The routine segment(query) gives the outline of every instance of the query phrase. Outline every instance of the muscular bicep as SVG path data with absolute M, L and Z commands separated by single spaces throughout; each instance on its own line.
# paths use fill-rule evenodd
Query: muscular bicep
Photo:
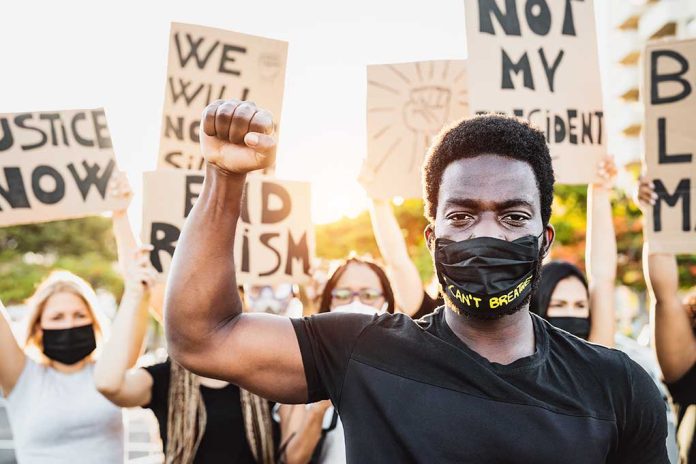
M 199 349 L 180 357 L 175 353 L 171 354 L 178 362 L 198 375 L 227 380 L 266 399 L 286 403 L 304 403 L 307 398 L 307 387 L 303 363 L 298 341 L 290 319 L 283 317 L 264 314 L 241 314 L 216 328 L 205 340 L 201 340 Z

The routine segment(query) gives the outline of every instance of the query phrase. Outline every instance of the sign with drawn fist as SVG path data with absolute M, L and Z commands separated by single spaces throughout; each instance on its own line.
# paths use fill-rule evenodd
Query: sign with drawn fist
M 451 61 L 434 61 L 368 66 L 367 107 L 368 152 L 358 179 L 371 197 L 385 199 L 397 196 L 408 198 L 420 198 L 422 194 L 420 177 L 423 158 L 434 136 L 451 121 L 468 116 L 468 103 L 465 62 L 461 60 Z

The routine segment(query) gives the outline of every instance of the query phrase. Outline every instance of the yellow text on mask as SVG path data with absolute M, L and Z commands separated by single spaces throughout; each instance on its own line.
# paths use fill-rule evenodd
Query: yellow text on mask
M 461 303 L 471 307 L 473 302 L 476 308 L 479 308 L 479 304 L 482 299 L 478 297 L 473 296 L 473 295 L 462 292 L 458 289 L 456 289 L 454 285 L 449 285 L 448 290 L 451 296 L 461 302 Z
M 524 290 L 528 287 L 531 282 L 533 276 L 531 274 L 513 290 L 506 294 L 501 296 L 497 297 L 490 298 L 489 303 L 490 308 L 493 309 L 500 307 L 509 305 L 519 297 Z

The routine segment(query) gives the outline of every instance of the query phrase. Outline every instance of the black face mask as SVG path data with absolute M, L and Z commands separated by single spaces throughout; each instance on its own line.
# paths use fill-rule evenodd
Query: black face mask
M 547 321 L 554 326 L 580 338 L 588 341 L 590 330 L 590 322 L 588 318 L 572 317 L 548 317 Z
M 455 311 L 479 318 L 490 319 L 515 312 L 527 301 L 532 291 L 539 260 L 538 236 L 529 235 L 513 241 L 507 241 L 489 237 L 474 238 L 457 242 L 445 239 L 436 239 L 434 258 L 437 274 L 445 299 Z
M 93 324 L 83 326 L 56 330 L 43 329 L 43 352 L 50 359 L 69 365 L 75 364 L 86 357 L 96 349 L 96 342 Z

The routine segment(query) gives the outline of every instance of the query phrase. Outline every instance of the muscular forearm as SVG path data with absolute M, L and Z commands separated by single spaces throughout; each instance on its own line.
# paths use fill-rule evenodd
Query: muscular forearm
M 98 390 L 107 396 L 117 394 L 123 384 L 127 371 L 134 366 L 141 352 L 147 328 L 148 316 L 147 310 L 148 304 L 141 291 L 126 290 L 121 300 L 117 316 L 112 327 L 112 332 L 95 367 L 95 382 Z
M 208 164 L 206 171 L 206 179 L 201 193 L 188 218 L 179 240 L 169 276 L 165 298 L 165 323 L 170 355 L 186 367 L 188 358 L 205 356 L 206 351 L 215 346 L 216 335 L 243 310 L 237 290 L 233 252 L 237 221 L 240 214 L 240 203 L 245 181 L 245 175 L 226 173 Z

